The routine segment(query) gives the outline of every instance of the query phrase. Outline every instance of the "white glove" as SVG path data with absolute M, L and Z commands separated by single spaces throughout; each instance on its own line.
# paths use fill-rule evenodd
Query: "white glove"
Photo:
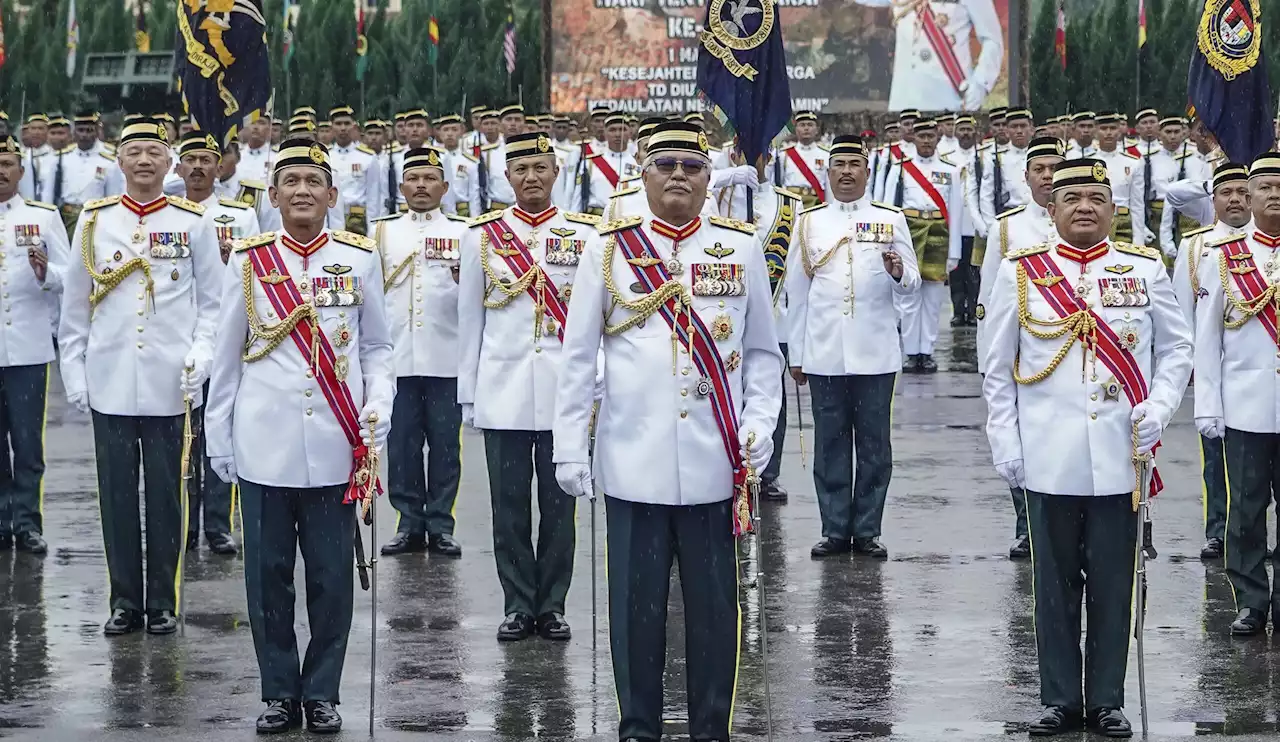
M 1145 245 L 1149 245 L 1154 243 L 1157 241 L 1157 237 L 1155 233 L 1148 227 L 1144 227 L 1145 233 Z
M 1219 439 L 1224 437 L 1225 433 L 1225 422 L 1223 417 L 1196 417 L 1195 424 L 1198 431 L 1203 437 L 1213 439 Z
M 82 391 L 68 394 L 68 403 L 80 412 L 86 414 L 89 410 L 88 391 Z
M 362 410 L 359 419 L 362 441 L 365 446 L 371 449 L 382 448 L 386 441 L 390 426 L 391 418 L 390 414 L 378 409 L 373 405 L 367 403 Z M 370 418 L 376 412 L 377 419 L 371 432 L 369 423 Z
M 1024 463 L 1022 459 L 1016 459 L 1011 461 L 995 464 L 998 473 L 1005 482 L 1012 488 L 1025 488 L 1025 480 Z
M 235 462 L 233 456 L 210 457 L 210 467 L 217 476 L 225 483 L 231 484 L 235 482 L 237 477 Z
M 735 185 L 758 189 L 760 184 L 759 181 L 758 173 L 754 167 L 749 165 L 743 165 L 733 168 L 731 178 L 731 183 Z
M 946 266 L 946 272 L 949 274 L 957 268 L 959 264 L 959 258 L 948 258 Z
M 959 87 L 959 91 L 962 95 L 963 99 L 962 105 L 964 111 L 975 111 L 979 110 L 987 95 L 987 91 L 979 84 L 975 83 L 970 79 L 966 79 Z
M 1137 423 L 1137 442 L 1136 453 L 1146 453 L 1151 451 L 1159 440 L 1162 432 L 1163 426 L 1149 407 L 1148 403 L 1144 401 L 1135 406 L 1131 412 L 1131 421 Z
M 558 484 L 565 493 L 576 498 L 583 497 L 595 499 L 595 494 L 589 465 L 581 463 L 558 463 L 556 467 L 555 473 Z
M 474 404 L 462 404 L 461 407 L 462 422 L 465 426 L 474 428 L 475 424 L 474 409 Z
M 211 360 L 202 354 L 191 352 L 186 356 L 182 372 L 181 389 L 185 395 L 194 397 L 202 391 L 203 385 L 209 377 Z
M 739 438 L 740 452 L 743 456 L 744 460 L 749 456 L 751 466 L 759 473 L 765 469 L 773 453 L 772 434 L 767 435 L 758 433 L 748 426 L 742 426 L 739 431 Z

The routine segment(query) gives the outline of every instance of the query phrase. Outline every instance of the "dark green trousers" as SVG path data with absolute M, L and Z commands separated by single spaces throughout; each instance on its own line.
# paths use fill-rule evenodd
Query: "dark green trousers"
M 661 740 L 662 736 L 663 684 L 666 657 L 667 611 L 672 563 L 678 558 L 685 624 L 689 736 L 691 740 L 728 740 L 739 650 L 738 566 L 734 539 L 731 532 L 731 500 L 696 506 L 651 505 L 606 497 L 608 601 L 611 652 L 620 714 L 619 739 Z
M 896 374 L 834 376 L 807 375 L 811 391 L 815 441 L 814 476 L 822 523 L 822 537 L 836 539 L 871 538 L 880 536 L 884 506 L 892 473 L 891 412 Z
M 352 620 L 355 516 L 354 505 L 343 505 L 346 484 L 314 488 L 283 488 L 267 487 L 241 479 L 238 484 L 243 508 L 246 592 L 249 616 L 259 668 L 263 700 L 284 699 L 339 702 L 339 689 Z M 295 631 L 295 559 L 299 549 L 303 556 L 310 640 L 301 667 Z
M 1251 608 L 1259 611 L 1280 610 L 1280 597 L 1275 584 L 1270 584 L 1265 566 L 1267 541 L 1266 520 L 1268 507 L 1280 491 L 1280 435 L 1248 432 L 1227 428 L 1224 443 L 1230 501 L 1225 526 L 1224 558 L 1226 571 L 1234 591 L 1238 609 Z
M 0 367 L 0 535 L 21 534 L 29 532 L 42 533 L 43 476 L 45 470 L 44 447 L 47 401 L 48 364 Z
M 548 431 L 484 430 L 491 497 L 495 560 L 504 595 L 504 614 L 519 613 L 535 617 L 550 612 L 563 614 L 572 575 L 576 537 L 575 527 L 576 499 L 562 491 L 555 479 L 552 434 Z M 532 508 L 531 491 L 535 474 L 537 478 L 537 497 L 539 517 L 536 551 L 532 538 Z
M 1077 710 L 1123 707 L 1132 610 L 1137 514 L 1132 511 L 1131 495 L 1095 496 L 1049 495 L 1027 491 L 1027 510 L 1031 544 L 1036 638 L 1042 703 Z M 1082 601 L 1087 622 L 1083 674 L 1080 647 Z
M 456 526 L 453 512 L 459 489 L 461 473 L 461 408 L 457 401 L 457 378 L 425 377 L 398 377 L 388 442 L 388 479 L 389 501 L 399 514 L 398 532 L 415 534 L 452 535 Z M 428 449 L 424 463 L 424 445 Z
M 1016 537 L 1021 537 L 1027 535 L 1028 531 L 1027 520 L 1027 510 L 1025 494 L 1024 490 L 1017 488 L 1011 488 L 1010 491 L 1015 514 L 1015 533 Z
M 1227 514 L 1227 490 L 1224 442 L 1222 438 L 1211 439 L 1201 436 L 1202 472 L 1204 487 L 1205 539 L 1224 539 Z
M 99 491 L 99 503 L 110 584 L 110 608 L 143 611 L 153 615 L 164 610 L 177 612 L 179 587 L 177 577 L 185 545 L 180 469 L 183 426 L 183 416 L 125 416 L 107 415 L 94 411 L 92 415 Z M 147 524 L 145 600 L 143 576 L 142 530 L 138 492 L 140 463 L 142 467 Z
M 209 460 L 205 454 L 204 415 L 205 407 L 193 410 L 193 425 L 197 434 L 192 449 L 192 477 L 188 484 L 188 510 L 187 533 L 189 537 L 198 533 L 202 525 L 207 536 L 230 534 L 232 529 L 232 485 L 222 481 L 211 468 Z M 204 384 L 204 400 L 209 398 L 209 382 Z

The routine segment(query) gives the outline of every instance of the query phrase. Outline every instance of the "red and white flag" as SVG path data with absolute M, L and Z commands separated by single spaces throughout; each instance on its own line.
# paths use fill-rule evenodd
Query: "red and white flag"
M 509 8 L 503 46 L 506 69 L 509 75 L 513 75 L 516 65 L 516 34 L 514 21 L 512 12 Z

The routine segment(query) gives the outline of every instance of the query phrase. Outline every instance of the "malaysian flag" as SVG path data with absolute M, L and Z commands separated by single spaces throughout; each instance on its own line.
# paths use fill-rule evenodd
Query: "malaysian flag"
M 516 34 L 513 13 L 509 5 L 503 49 L 506 67 L 509 76 L 513 74 L 516 66 Z

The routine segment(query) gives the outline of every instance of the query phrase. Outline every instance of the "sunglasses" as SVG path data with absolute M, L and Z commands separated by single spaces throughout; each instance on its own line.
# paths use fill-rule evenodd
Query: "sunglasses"
M 696 175 L 702 172 L 704 168 L 709 167 L 709 163 L 703 160 L 695 159 L 680 159 L 663 157 L 665 158 L 657 158 L 652 162 L 659 172 L 665 175 L 672 174 L 678 165 L 682 167 L 685 173 L 691 175 Z

